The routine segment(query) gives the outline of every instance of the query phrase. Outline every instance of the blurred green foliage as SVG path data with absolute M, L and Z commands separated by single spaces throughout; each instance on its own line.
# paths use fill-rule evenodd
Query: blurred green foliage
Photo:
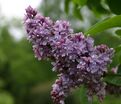
M 50 81 L 51 79 L 52 81 L 55 76 L 51 71 L 51 67 L 50 63 L 45 61 L 39 62 L 35 59 L 32 51 L 31 46 L 27 41 L 26 39 L 23 39 L 19 41 L 14 40 L 14 39 L 10 34 L 7 26 L 1 28 L 0 41 L 0 97 L 3 100 L 0 101 L 5 100 L 5 103 L 0 103 L 1 104 L 8 104 L 5 99 L 4 97 L 9 100 L 10 99 L 11 99 L 9 104 L 13 104 L 12 102 L 13 98 L 15 100 L 15 104 L 30 104 L 29 98 L 32 96 L 32 90 L 34 86 L 39 86 L 37 85 L 43 83 L 47 82 L 48 84 L 48 77 Z M 48 89 L 51 87 L 47 85 L 48 86 L 47 90 L 45 88 L 45 91 L 48 91 Z M 8 97 L 11 96 L 8 94 L 11 94 L 12 97 Z M 43 100 L 42 98 L 40 101 L 40 103 L 42 99 Z M 5 91 L 6 93 L 3 92 Z M 3 99 L 2 98 L 3 95 Z M 26 101 L 27 100 L 29 101 Z
M 10 93 L 5 92 L 1 92 L 0 95 L 0 104 L 14 104 L 14 100 L 12 96 L 13 95 L 8 94 Z
M 119 0 L 107 0 L 107 4 L 109 5 L 110 10 L 114 13 L 119 15 L 120 13 L 121 15 L 121 6 L 120 5 L 121 1 Z

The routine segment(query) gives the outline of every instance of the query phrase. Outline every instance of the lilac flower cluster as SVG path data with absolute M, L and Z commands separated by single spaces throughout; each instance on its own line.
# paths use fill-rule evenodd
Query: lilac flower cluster
M 84 33 L 73 33 L 73 29 L 71 29 L 69 22 L 62 20 L 58 20 L 54 23 L 49 17 L 45 17 L 38 13 L 36 10 L 29 6 L 26 10 L 25 18 L 24 20 L 25 28 L 27 32 L 28 36 L 28 40 L 32 43 L 34 52 L 36 57 L 40 60 L 45 59 L 51 59 L 53 67 L 53 71 L 57 72 L 58 76 L 58 78 L 55 82 L 55 83 L 52 87 L 51 95 L 53 100 L 55 104 L 64 104 L 64 100 L 68 95 L 72 88 L 81 87 L 79 86 L 84 85 L 88 90 L 88 95 L 90 101 L 94 95 L 97 95 L 100 101 L 101 99 L 102 101 L 105 95 L 105 84 L 102 80 L 102 76 L 107 72 L 107 65 L 112 62 L 111 61 L 114 51 L 112 48 L 106 47 L 108 46 L 101 44 L 103 45 L 94 46 L 94 41 L 91 37 L 87 37 L 82 34 Z

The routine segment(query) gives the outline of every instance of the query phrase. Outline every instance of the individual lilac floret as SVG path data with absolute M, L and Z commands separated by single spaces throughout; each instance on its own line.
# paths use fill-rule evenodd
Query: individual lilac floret
M 25 20 L 26 19 L 31 18 L 31 19 L 35 17 L 37 13 L 37 11 L 30 6 L 26 9 L 26 14 L 27 12 Z
M 108 72 L 107 67 L 109 63 L 110 65 L 112 56 L 113 56 L 114 50 L 103 44 L 102 45 L 94 46 L 94 42 L 93 38 L 84 36 L 84 34 L 80 32 L 81 33 L 73 33 L 73 28 L 72 30 L 68 21 L 60 20 L 55 21 L 57 22 L 53 22 L 49 17 L 45 17 L 41 15 L 35 10 L 31 7 L 30 6 L 26 9 L 26 13 L 24 21 L 26 31 L 28 36 L 28 40 L 32 43 L 34 52 L 36 57 L 40 60 L 45 59 L 50 59 L 52 62 L 53 67 L 53 71 L 57 72 L 59 78 L 56 80 L 52 87 L 51 96 L 55 104 L 64 104 L 64 100 L 68 95 L 72 88 L 81 87 L 79 86 L 84 85 L 88 90 L 87 94 L 89 100 L 92 100 L 93 96 L 93 95 L 97 95 L 100 101 L 102 101 L 105 95 L 105 88 L 106 84 L 102 81 L 104 73 Z
M 73 33 L 73 31 L 70 27 L 70 23 L 66 21 L 62 20 L 57 20 L 54 25 L 53 27 L 54 29 L 54 34 L 59 35 L 63 37 L 68 35 L 72 33 Z

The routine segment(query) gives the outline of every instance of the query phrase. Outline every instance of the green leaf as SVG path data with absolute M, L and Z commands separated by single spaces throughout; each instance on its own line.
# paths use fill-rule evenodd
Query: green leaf
M 114 48 L 120 45 L 121 43 L 121 38 L 120 38 L 113 34 L 105 31 L 105 32 L 98 33 L 97 35 L 91 36 L 93 37 L 95 41 L 95 45 L 104 44 L 108 45 L 110 47 Z
M 121 63 L 118 68 L 118 72 L 117 73 L 121 74 Z
M 121 45 L 119 45 L 119 46 L 115 48 L 115 52 L 114 56 L 112 60 L 111 67 L 116 67 L 121 64 Z
M 104 82 L 105 80 L 106 82 L 117 86 L 121 86 L 121 74 L 113 74 L 112 75 L 108 75 L 104 78 Z
M 75 17 L 76 17 L 81 20 L 83 19 L 82 14 L 81 16 L 80 8 L 79 10 L 78 5 L 74 5 L 73 12 Z
M 109 5 L 110 10 L 114 13 L 119 15 L 120 13 L 121 15 L 121 0 L 107 0 L 107 4 Z
M 121 45 L 119 45 L 119 46 L 115 48 L 116 53 L 121 51 Z
M 86 4 L 87 0 L 73 0 L 74 3 L 79 5 L 80 6 L 84 6 Z
M 119 29 L 115 31 L 116 34 L 121 37 L 121 29 Z
M 119 46 L 115 48 L 115 54 L 118 56 L 117 59 L 121 65 L 121 45 L 119 45 Z M 115 57 L 115 56 L 114 55 L 114 57 Z
M 87 3 L 88 8 L 92 10 L 95 14 L 95 15 L 99 15 L 109 13 L 109 11 L 103 7 L 102 3 L 101 5 L 101 0 L 88 0 Z
M 65 6 L 64 4 L 65 7 L 64 8 L 66 13 L 68 14 L 69 10 L 69 8 L 70 0 L 65 0 L 65 4 L 64 2 Z
M 115 27 L 121 27 L 121 15 L 117 15 L 119 16 L 114 16 L 108 19 L 102 20 L 104 21 L 99 22 L 94 25 L 88 30 L 84 33 L 86 34 L 93 34 L 93 35 L 97 33 L 101 32 L 107 29 Z

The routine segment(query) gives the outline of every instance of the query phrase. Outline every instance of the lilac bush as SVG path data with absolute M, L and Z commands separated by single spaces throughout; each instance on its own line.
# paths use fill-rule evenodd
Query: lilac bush
M 54 104 L 64 104 L 64 100 L 68 95 L 73 88 L 81 87 L 83 84 L 87 89 L 88 100 L 92 100 L 93 99 L 93 95 L 97 95 L 100 101 L 102 101 L 105 95 L 105 88 L 106 84 L 103 81 L 103 75 L 108 72 L 107 68 L 108 66 L 111 62 L 112 57 L 114 53 L 114 50 L 103 44 L 96 46 L 94 46 L 94 42 L 93 38 L 84 35 L 82 32 L 78 33 L 73 33 L 73 29 L 72 29 L 70 24 L 68 21 L 60 20 L 55 21 L 57 22 L 52 21 L 49 17 L 45 17 L 43 16 L 30 6 L 26 9 L 26 12 L 24 22 L 28 40 L 32 43 L 34 54 L 35 52 L 35 57 L 39 60 L 48 59 L 52 61 L 53 68 L 52 70 L 56 72 L 58 77 L 58 78 L 55 82 L 52 87 L 51 96 L 53 100 Z

